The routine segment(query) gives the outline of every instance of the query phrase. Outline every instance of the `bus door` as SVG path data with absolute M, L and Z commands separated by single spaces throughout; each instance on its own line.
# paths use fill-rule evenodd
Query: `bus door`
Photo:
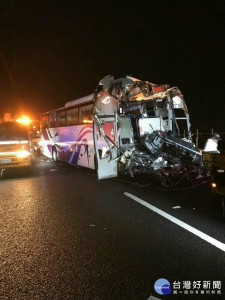
M 101 118 L 94 115 L 94 138 L 96 158 L 98 178 L 99 180 L 104 178 L 117 177 L 118 175 L 118 163 L 117 159 L 118 157 L 117 134 L 117 125 L 114 117 Z

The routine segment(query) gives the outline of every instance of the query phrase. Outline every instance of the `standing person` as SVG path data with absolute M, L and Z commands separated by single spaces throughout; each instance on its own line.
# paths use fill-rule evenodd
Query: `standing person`
M 221 153 L 218 150 L 218 141 L 222 139 L 221 138 L 219 134 L 218 133 L 214 133 L 211 138 L 208 139 L 206 143 L 203 151 L 206 152 L 217 153 Z

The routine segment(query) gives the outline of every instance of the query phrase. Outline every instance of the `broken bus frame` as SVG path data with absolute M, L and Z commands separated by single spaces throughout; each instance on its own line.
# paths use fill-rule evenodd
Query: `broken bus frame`
M 116 177 L 120 173 L 124 173 L 132 177 L 141 174 L 157 177 L 164 186 L 170 187 L 178 185 L 182 181 L 187 181 L 192 184 L 199 174 L 202 159 L 200 151 L 192 142 L 190 120 L 188 110 L 181 92 L 177 87 L 171 87 L 167 85 L 158 85 L 131 77 L 116 79 L 112 76 L 106 76 L 100 81 L 95 93 L 66 103 L 64 107 L 49 112 L 42 115 L 42 134 L 41 143 L 43 152 L 46 156 L 72 164 L 97 170 L 98 179 Z M 181 130 L 185 130 L 187 134 L 185 138 L 181 138 Z

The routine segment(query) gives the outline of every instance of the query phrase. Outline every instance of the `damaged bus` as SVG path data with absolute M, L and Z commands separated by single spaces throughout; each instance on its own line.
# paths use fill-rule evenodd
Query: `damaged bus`
M 57 161 L 63 161 L 74 165 L 97 170 L 98 179 L 116 177 L 121 173 L 134 177 L 139 174 L 149 175 L 158 178 L 161 184 L 168 187 L 176 186 L 184 179 L 193 182 L 201 173 L 202 157 L 200 151 L 192 142 L 190 121 L 188 110 L 181 92 L 178 88 L 167 85 L 158 85 L 131 77 L 115 79 L 111 76 L 106 76 L 100 81 L 95 93 L 79 99 L 67 102 L 64 107 L 43 114 L 41 118 L 42 134 L 41 141 L 42 151 L 44 155 Z

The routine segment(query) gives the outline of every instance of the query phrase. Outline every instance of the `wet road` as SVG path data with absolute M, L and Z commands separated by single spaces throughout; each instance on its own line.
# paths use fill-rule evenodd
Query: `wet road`
M 225 251 L 189 231 L 185 228 L 171 221 L 171 215 L 217 241 L 225 245 L 225 226 L 221 218 L 221 206 L 218 198 L 210 194 L 206 187 L 176 191 L 170 191 L 139 188 L 118 180 L 106 180 L 98 182 L 94 173 L 88 171 L 54 163 L 41 158 L 37 161 L 35 173 L 30 177 L 25 177 L 18 172 L 7 173 L 0 184 L 0 299 L 105 299 L 147 299 L 152 295 L 161 299 L 225 299 Z M 214 294 L 210 294 L 198 295 L 194 289 L 193 294 L 172 294 L 165 296 L 158 295 L 154 290 L 154 282 L 160 278 L 166 278 L 171 284 L 175 281 L 181 283 L 181 291 L 183 281 L 212 281 L 222 281 L 221 296 L 216 288 Z M 142 205 L 124 194 L 126 192 L 160 209 L 164 215 L 160 215 L 149 208 Z

